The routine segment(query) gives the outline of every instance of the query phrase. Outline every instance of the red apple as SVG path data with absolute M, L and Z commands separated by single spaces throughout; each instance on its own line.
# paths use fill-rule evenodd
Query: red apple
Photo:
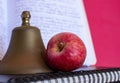
M 48 66 L 55 70 L 60 71 L 71 71 L 76 69 L 82 66 L 85 60 L 86 56 L 86 48 L 82 40 L 75 34 L 68 32 L 61 32 L 63 33 L 59 33 L 53 36 L 49 41 L 47 46 L 46 59 Z

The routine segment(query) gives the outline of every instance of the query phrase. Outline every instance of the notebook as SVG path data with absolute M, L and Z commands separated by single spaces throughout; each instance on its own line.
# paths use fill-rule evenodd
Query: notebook
M 80 69 L 70 72 L 63 72 L 59 71 L 55 72 L 43 73 L 30 74 L 26 75 L 0 75 L 0 82 L 15 83 L 113 83 L 117 82 L 119 83 L 120 81 L 120 68 L 115 68 L 101 67 L 90 66 L 86 67 L 81 67 Z

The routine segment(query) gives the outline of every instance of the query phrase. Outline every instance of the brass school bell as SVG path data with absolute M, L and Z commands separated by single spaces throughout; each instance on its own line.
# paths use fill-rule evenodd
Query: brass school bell
M 0 63 L 0 74 L 27 74 L 43 72 L 49 72 L 50 70 L 46 65 L 44 61 L 45 52 L 45 48 L 43 43 L 40 31 L 37 27 L 31 26 L 30 25 L 29 21 L 31 16 L 29 11 L 23 11 L 22 16 L 21 14 L 22 20 L 22 26 L 18 27 L 17 26 L 14 30 L 13 28 L 11 40 L 7 51 L 4 57 Z

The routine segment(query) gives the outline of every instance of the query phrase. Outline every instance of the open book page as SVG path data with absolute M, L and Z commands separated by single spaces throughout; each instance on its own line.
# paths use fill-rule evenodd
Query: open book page
M 14 24 L 15 25 L 14 23 L 16 22 L 14 22 L 16 17 L 15 16 L 15 0 L 7 0 L 7 13 L 8 11 L 7 15 L 8 25 L 7 24 L 8 28 L 7 26 L 8 36 L 8 41 L 10 41 L 11 35 L 13 28 L 15 28 Z
M 7 43 L 6 45 L 7 41 L 7 8 L 6 10 L 7 6 L 7 1 L 5 0 L 0 0 L 0 61 L 2 59 L 3 55 L 4 55 L 7 48 Z
M 18 0 L 16 1 L 15 2 L 15 11 L 16 15 L 13 17 L 17 17 L 16 18 L 14 25 L 15 24 L 14 26 L 20 26 L 21 24 L 21 15 L 22 11 L 27 10 L 31 12 L 31 25 L 34 26 L 38 26 L 41 31 L 42 38 L 44 42 L 45 46 L 47 46 L 47 44 L 50 38 L 54 35 L 60 32 L 71 32 L 77 34 L 84 42 L 87 48 L 87 57 L 85 62 L 84 65 L 91 65 L 95 64 L 96 60 L 94 51 L 92 43 L 89 29 L 85 14 L 84 8 L 82 0 Z

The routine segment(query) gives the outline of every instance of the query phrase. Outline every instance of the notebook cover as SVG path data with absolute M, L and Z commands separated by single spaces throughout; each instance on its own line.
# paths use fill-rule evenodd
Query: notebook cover
M 93 41 L 96 54 L 97 61 L 96 66 L 105 66 L 120 67 L 120 37 L 119 38 L 120 34 L 120 0 L 84 0 L 85 9 L 87 14 L 88 21 L 90 26 L 91 33 Z

